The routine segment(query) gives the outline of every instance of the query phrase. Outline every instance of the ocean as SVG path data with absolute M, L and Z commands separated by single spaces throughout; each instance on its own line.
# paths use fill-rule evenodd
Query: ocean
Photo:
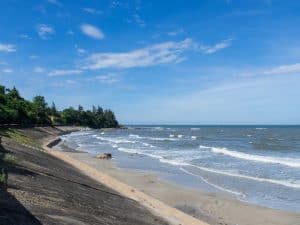
M 300 126 L 128 126 L 128 129 L 109 130 L 105 131 L 99 130 L 89 130 L 77 132 L 62 136 L 63 144 L 78 150 L 86 151 L 94 155 L 105 152 L 110 152 L 119 167 L 155 173 L 161 178 L 177 184 L 212 192 L 219 192 L 234 196 L 240 200 L 268 207 L 292 211 L 300 212 Z

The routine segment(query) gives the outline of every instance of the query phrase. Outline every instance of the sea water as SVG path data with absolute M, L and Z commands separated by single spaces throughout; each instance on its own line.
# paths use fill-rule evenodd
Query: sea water
M 175 183 L 195 188 L 201 188 L 208 191 L 225 193 L 235 196 L 241 200 L 269 207 L 300 212 L 300 126 L 294 126 L 128 126 L 128 129 L 109 130 L 105 131 L 95 130 L 76 132 L 62 137 L 65 144 L 73 148 L 86 151 L 92 154 L 98 154 L 102 152 L 111 152 L 118 166 L 131 169 L 155 172 L 162 179 L 167 179 Z

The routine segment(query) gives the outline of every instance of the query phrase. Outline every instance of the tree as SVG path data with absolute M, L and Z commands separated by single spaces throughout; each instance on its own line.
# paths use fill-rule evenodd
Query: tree
M 77 110 L 72 107 L 67 108 L 62 111 L 57 110 L 54 102 L 53 101 L 51 107 L 49 107 L 43 96 L 35 96 L 31 102 L 22 98 L 18 90 L 14 87 L 11 89 L 6 89 L 5 86 L 0 85 L 0 124 L 21 124 L 44 125 L 56 124 L 67 125 L 74 125 L 87 126 L 92 128 L 115 127 L 119 126 L 114 113 L 110 110 L 103 110 L 103 108 L 99 106 L 97 108 L 93 105 L 92 110 L 85 110 L 80 104 Z
M 33 113 L 34 113 L 36 119 L 36 123 L 39 125 L 47 125 L 51 124 L 51 122 L 49 117 L 47 114 L 47 104 L 43 96 L 35 96 L 33 99 L 32 105 L 33 109 Z

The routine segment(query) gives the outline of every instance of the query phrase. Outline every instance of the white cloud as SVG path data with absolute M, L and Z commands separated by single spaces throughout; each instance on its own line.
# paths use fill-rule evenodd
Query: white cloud
M 74 32 L 72 30 L 68 30 L 67 33 L 69 35 L 74 35 Z
M 11 44 L 4 44 L 0 43 L 0 52 L 16 52 L 16 46 Z
M 57 6 L 62 7 L 63 5 L 60 1 L 56 0 L 48 0 L 48 2 L 52 4 Z
M 86 53 L 86 50 L 82 48 L 78 48 L 76 49 L 78 54 L 82 54 Z
M 114 0 L 111 2 L 111 7 L 114 8 L 123 6 L 123 5 L 120 1 Z
M 140 15 L 136 14 L 135 13 L 132 17 L 132 20 L 129 20 L 129 22 L 133 22 L 132 21 L 139 25 L 143 27 L 146 25 L 144 20 L 141 19 Z
M 39 58 L 39 56 L 37 55 L 30 55 L 29 58 L 33 60 Z
M 2 70 L 2 72 L 7 73 L 12 73 L 13 71 L 14 70 L 10 68 L 6 68 Z
M 58 76 L 71 75 L 78 74 L 82 73 L 82 70 L 55 70 L 48 73 L 49 76 Z
M 80 48 L 76 43 L 75 46 L 74 46 L 78 55 L 81 55 L 86 53 L 88 51 L 84 50 L 86 49 Z
M 50 35 L 53 35 L 55 33 L 54 28 L 48 25 L 44 24 L 39 24 L 37 27 L 37 31 L 39 36 L 40 36 L 41 39 L 48 39 Z
M 223 40 L 223 41 L 212 46 L 208 46 L 202 45 L 199 46 L 199 51 L 205 54 L 212 54 L 220 50 L 227 48 L 231 45 L 232 39 L 225 39 L 227 40 Z
M 293 73 L 300 72 L 300 63 L 295 63 L 297 64 L 283 65 L 279 66 L 263 72 L 265 74 L 276 74 Z
M 187 39 L 177 42 L 166 42 L 149 46 L 144 48 L 134 50 L 129 52 L 113 53 L 98 53 L 90 55 L 86 60 L 86 65 L 83 67 L 86 69 L 91 69 L 114 68 L 122 68 L 145 67 L 160 64 L 177 63 L 183 60 L 182 53 L 186 50 L 192 48 L 194 44 L 191 39 Z
M 170 36 L 175 36 L 180 34 L 184 32 L 185 31 L 181 28 L 170 32 L 168 32 L 169 37 Z
M 54 87 L 65 88 L 72 87 L 78 85 L 78 82 L 73 80 L 65 80 L 67 81 L 59 82 L 51 83 L 50 85 Z
M 115 75 L 117 74 L 109 73 L 108 74 L 102 75 L 87 79 L 87 81 L 97 81 L 101 83 L 107 84 L 111 84 L 116 83 L 120 81 L 118 77 Z
M 21 34 L 20 33 L 19 38 L 24 39 L 31 40 L 32 38 L 27 34 Z
M 98 28 L 95 26 L 88 24 L 82 24 L 80 27 L 82 32 L 86 35 L 95 39 L 103 39 L 104 37 L 104 35 L 100 28 Z
M 35 67 L 33 70 L 33 72 L 37 73 L 41 73 L 45 72 L 45 69 L 42 67 Z
M 95 8 L 83 8 L 82 10 L 87 13 L 95 15 L 100 14 L 102 14 L 102 11 L 94 9 Z

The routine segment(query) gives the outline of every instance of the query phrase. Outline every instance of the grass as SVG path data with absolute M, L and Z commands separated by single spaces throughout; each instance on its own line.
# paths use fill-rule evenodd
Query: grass
M 13 154 L 7 153 L 5 153 L 3 158 L 3 162 L 4 161 L 11 164 L 15 164 L 16 162 L 16 158 Z
M 3 169 L 2 170 L 0 173 L 0 186 L 2 184 L 6 184 L 7 180 L 7 178 L 8 178 L 6 173 L 5 173 Z
M 0 135 L 3 136 L 10 138 L 20 144 L 27 145 L 38 148 L 41 148 L 40 144 L 35 140 L 34 139 L 27 136 L 23 133 L 20 131 L 16 129 L 10 128 L 6 128 L 4 129 L 0 129 Z

